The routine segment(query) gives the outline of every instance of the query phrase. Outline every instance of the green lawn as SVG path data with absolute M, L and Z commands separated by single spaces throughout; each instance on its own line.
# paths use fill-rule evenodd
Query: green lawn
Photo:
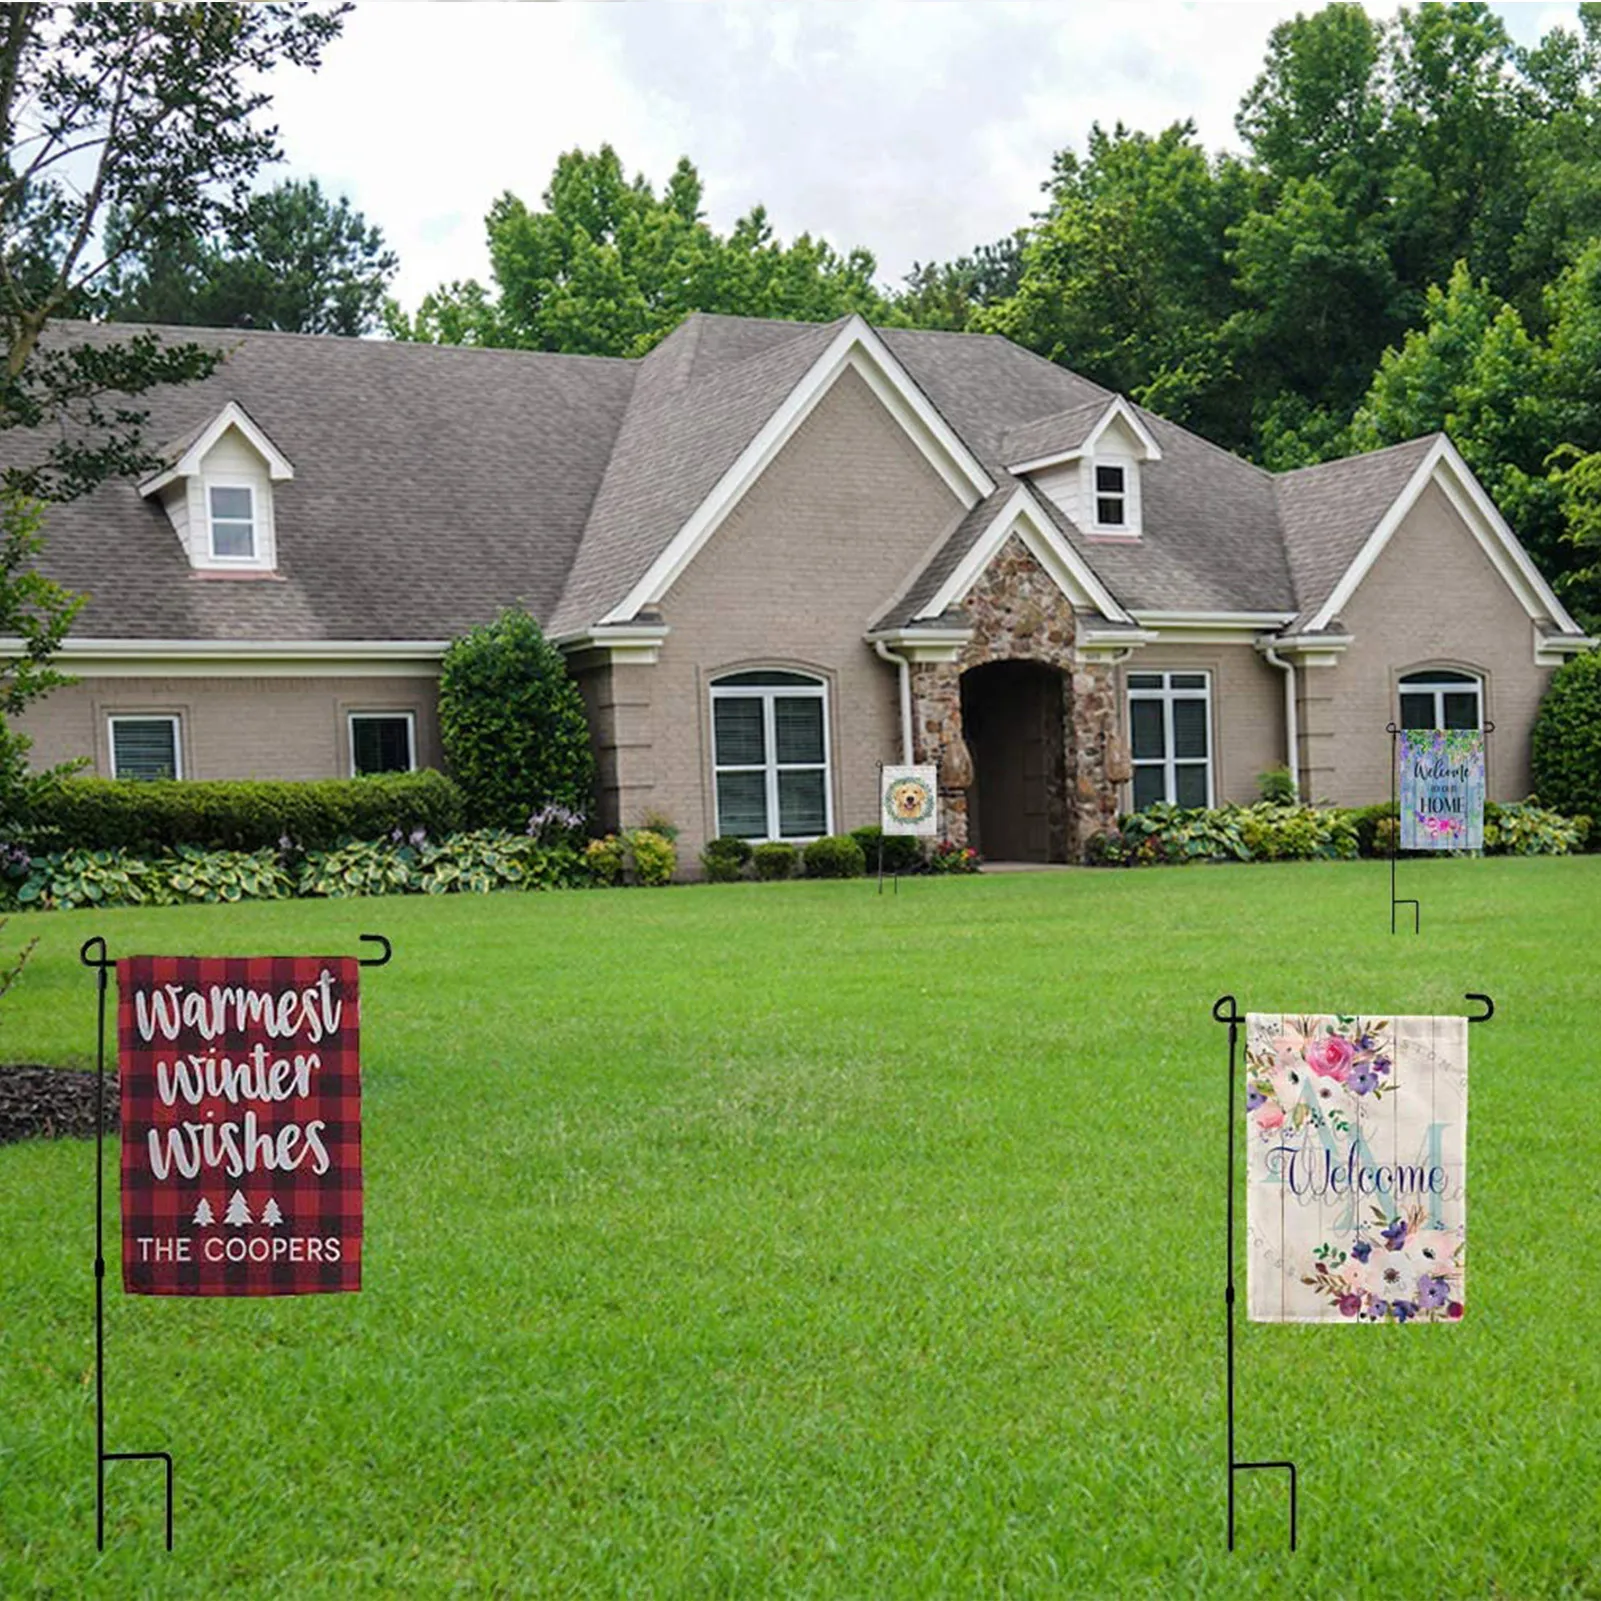
M 0 1059 L 90 1062 L 95 988 L 76 951 L 95 932 L 117 952 L 351 951 L 363 929 L 391 935 L 394 965 L 364 975 L 366 1288 L 360 1295 L 263 1301 L 127 1299 L 116 1286 L 115 1149 L 107 1148 L 109 1447 L 173 1449 L 177 1460 L 177 1551 L 161 1551 L 159 1469 L 112 1464 L 107 1553 L 93 1550 L 92 1144 L 77 1141 L 0 1148 L 0 1594 L 158 1596 L 494 1593 L 581 1595 L 1601 1596 L 1601 858 L 1405 863 L 1402 892 L 1423 900 L 1423 937 L 1389 935 L 1387 867 L 1375 862 L 914 881 L 879 899 L 869 882 L 17 916 L 2 938 L 44 937 L 0 1015 Z M 1453 1011 L 1470 988 L 1493 993 L 1498 1015 L 1471 1035 L 1471 1310 L 1459 1327 L 1240 1327 L 1242 1454 L 1296 1459 L 1302 1471 L 1302 1551 L 1287 1558 L 1281 1475 L 1243 1479 L 1240 1552 L 1224 1551 L 1222 1234 L 1226 1037 L 1208 1009 L 1228 989 L 1249 1009 Z

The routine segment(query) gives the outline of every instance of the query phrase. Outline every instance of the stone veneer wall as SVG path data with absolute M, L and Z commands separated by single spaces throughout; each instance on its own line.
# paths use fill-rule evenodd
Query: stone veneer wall
M 1051 834 L 1065 843 L 1069 859 L 1079 859 L 1089 836 L 1115 826 L 1116 786 L 1107 778 L 1107 751 L 1116 739 L 1116 700 L 1112 670 L 1104 664 L 1079 662 L 1075 646 L 1076 624 L 1070 603 L 1019 538 L 1013 535 L 997 553 L 962 604 L 973 625 L 973 637 L 953 663 L 916 663 L 912 668 L 916 760 L 939 763 L 945 836 L 964 845 L 968 839 L 968 792 L 974 781 L 972 762 L 962 731 L 961 675 L 972 667 L 1003 660 L 1033 661 L 1059 669 L 1062 673 L 1065 769 L 1052 789 Z

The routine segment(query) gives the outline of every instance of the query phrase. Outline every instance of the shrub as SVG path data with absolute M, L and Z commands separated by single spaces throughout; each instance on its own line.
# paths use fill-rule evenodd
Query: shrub
M 1264 802 L 1280 805 L 1294 805 L 1297 800 L 1295 781 L 1290 769 L 1286 765 L 1265 770 L 1257 775 L 1257 782 L 1260 799 Z
M 866 860 L 861 846 L 849 835 L 821 836 L 806 846 L 803 855 L 805 876 L 812 878 L 851 878 L 863 876 L 866 868 Z
M 65 778 L 41 787 L 26 815 L 29 840 L 47 851 L 126 849 L 148 853 L 187 845 L 210 850 L 252 851 L 275 848 L 286 837 L 305 849 L 328 849 L 352 837 L 370 839 L 421 828 L 437 837 L 461 827 L 462 799 L 459 789 L 441 773 L 427 770 L 414 773 L 304 782 L 268 781 L 113 780 L 96 778 Z
M 751 857 L 756 878 L 765 881 L 774 881 L 788 879 L 794 876 L 798 861 L 798 853 L 795 847 L 787 842 L 773 841 L 755 846 Z
M 654 887 L 670 883 L 676 868 L 676 849 L 672 841 L 649 828 L 639 828 L 627 832 L 624 837 L 635 881 L 641 885 Z
M 977 873 L 981 867 L 980 858 L 977 851 L 970 847 L 958 845 L 947 839 L 943 839 L 933 848 L 928 859 L 928 867 L 935 873 L 954 874 Z
M 417 871 L 417 848 L 385 841 L 353 841 L 331 851 L 307 852 L 299 870 L 297 891 L 301 896 L 334 898 L 404 892 L 415 886 Z
M 147 881 L 159 877 L 172 892 L 171 899 L 207 903 L 235 902 L 243 900 L 287 898 L 295 894 L 295 881 L 274 851 L 262 850 L 254 852 L 212 851 L 185 845 L 168 856 L 147 863 Z
M 1086 858 L 1092 865 L 1176 865 L 1194 861 L 1332 859 L 1351 859 L 1359 854 L 1359 832 L 1351 814 L 1333 809 L 1260 802 L 1251 807 L 1229 806 L 1211 809 L 1182 809 L 1163 803 L 1121 817 L 1118 833 L 1096 836 L 1087 843 Z
M 735 836 L 720 836 L 708 842 L 701 854 L 701 864 L 709 882 L 733 882 L 742 879 L 752 856 L 752 848 L 748 840 Z
M 523 828 L 530 814 L 551 803 L 582 811 L 590 805 L 594 771 L 583 702 L 559 652 L 546 641 L 536 621 L 525 611 L 514 608 L 452 643 L 443 660 L 439 696 L 441 735 L 449 769 L 463 792 L 470 827 Z
M 1565 813 L 1595 815 L 1601 810 L 1601 651 L 1591 651 L 1570 660 L 1555 673 L 1540 706 L 1532 732 L 1532 766 L 1539 802 Z
M 593 882 L 602 886 L 613 886 L 621 883 L 625 862 L 625 851 L 623 842 L 613 833 L 602 838 L 590 840 L 584 852 L 584 864 Z
M 32 857 L 28 874 L 14 889 L 16 905 L 41 909 L 71 909 L 75 907 L 160 904 L 177 896 L 151 874 L 145 862 L 122 851 L 75 850 Z
M 880 843 L 883 850 L 883 868 L 886 873 L 909 874 L 923 870 L 925 863 L 923 843 L 920 837 L 912 835 L 885 834 L 878 825 L 868 825 L 851 830 L 850 837 L 862 848 L 868 872 L 876 872 L 878 868 Z
M 1389 854 L 1397 816 L 1397 808 L 1393 803 L 1384 802 L 1357 808 L 1346 809 L 1344 815 L 1347 821 L 1356 831 L 1359 854 L 1364 857 L 1383 856 Z
M 1588 820 L 1568 819 L 1557 812 L 1531 802 L 1521 803 L 1489 803 L 1486 807 L 1484 830 L 1484 847 L 1487 853 L 1516 855 L 1567 854 L 1582 850 L 1588 834 Z

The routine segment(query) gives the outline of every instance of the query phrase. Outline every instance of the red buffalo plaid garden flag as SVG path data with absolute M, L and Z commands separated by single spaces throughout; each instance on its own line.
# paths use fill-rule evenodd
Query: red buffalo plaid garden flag
M 135 957 L 118 962 L 122 1154 L 123 1280 L 129 1293 L 183 1295 L 275 1295 L 359 1290 L 362 1222 L 358 962 L 340 957 L 187 958 Z

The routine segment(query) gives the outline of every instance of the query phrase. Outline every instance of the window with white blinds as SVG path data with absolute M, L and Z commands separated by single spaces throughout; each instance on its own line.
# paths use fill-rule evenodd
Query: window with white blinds
M 153 780 L 182 778 L 179 727 L 179 717 L 166 715 L 145 715 L 141 716 L 111 716 L 109 722 L 113 777 L 121 779 Z
M 831 832 L 826 685 L 807 675 L 781 670 L 754 670 L 728 675 L 712 683 L 711 694 L 714 778 L 718 833 L 752 839 L 806 840 Z

